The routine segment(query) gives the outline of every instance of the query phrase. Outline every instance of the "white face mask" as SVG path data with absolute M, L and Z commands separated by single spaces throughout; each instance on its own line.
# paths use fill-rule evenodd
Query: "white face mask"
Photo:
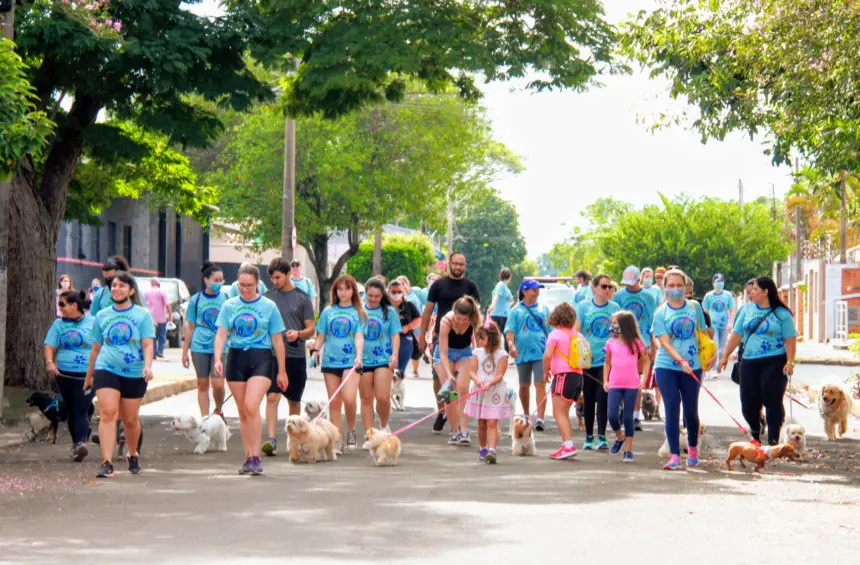
M 391 295 L 392 299 L 396 300 L 400 300 L 403 298 L 403 294 L 401 293 L 392 293 Z
M 68 289 L 70 286 L 70 282 L 66 280 L 65 280 L 61 282 L 61 288 L 64 289 Z

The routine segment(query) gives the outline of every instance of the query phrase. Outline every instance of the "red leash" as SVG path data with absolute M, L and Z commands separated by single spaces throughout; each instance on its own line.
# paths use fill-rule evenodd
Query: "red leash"
M 758 448 L 762 445 L 759 441 L 753 438 L 748 430 L 731 414 L 719 400 L 701 381 L 694 373 L 688 373 L 700 386 L 731 419 L 746 437 L 748 437 L 751 443 Z

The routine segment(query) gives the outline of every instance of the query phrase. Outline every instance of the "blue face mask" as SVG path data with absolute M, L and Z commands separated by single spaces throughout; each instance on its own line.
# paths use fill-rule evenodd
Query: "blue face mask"
M 216 293 L 216 294 L 220 292 L 222 288 L 223 284 L 224 283 L 218 282 L 214 282 L 210 284 L 210 288 L 211 292 Z
M 99 291 L 101 287 L 99 286 L 101 285 L 93 285 L 92 288 L 92 290 L 94 293 Z
M 668 299 L 672 301 L 681 301 L 684 297 L 684 288 L 672 288 L 664 290 Z
M 724 286 L 724 282 L 715 282 L 714 285 L 716 290 L 723 290 Z
M 642 286 L 645 288 L 650 288 L 653 284 L 653 279 L 651 278 L 644 278 L 642 282 Z

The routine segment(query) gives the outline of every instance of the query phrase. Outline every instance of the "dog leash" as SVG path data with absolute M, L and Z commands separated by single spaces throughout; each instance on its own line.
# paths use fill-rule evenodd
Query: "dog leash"
M 437 409 L 423 417 L 393 432 L 392 435 L 398 435 L 413 428 L 444 410 L 451 405 L 456 405 L 460 402 L 468 399 L 477 394 L 486 390 L 483 386 L 463 397 L 460 397 L 455 401 L 442 407 Z
M 733 416 L 713 393 L 702 383 L 700 379 L 693 374 L 686 373 L 691 376 L 700 386 L 730 418 L 740 430 L 750 441 L 757 449 L 761 449 L 761 442 L 753 438 L 748 430 Z
M 316 424 L 319 420 L 325 413 L 325 409 L 329 407 L 334 398 L 338 395 L 347 382 L 356 372 L 355 367 L 352 367 L 346 377 L 342 378 L 342 382 L 337 388 L 327 402 L 326 405 L 314 419 L 311 423 Z

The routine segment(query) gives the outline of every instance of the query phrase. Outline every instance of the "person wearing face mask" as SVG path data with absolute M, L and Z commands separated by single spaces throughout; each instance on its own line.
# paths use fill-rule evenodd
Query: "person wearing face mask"
M 404 376 L 414 350 L 414 331 L 420 327 L 421 319 L 420 311 L 414 302 L 407 300 L 403 283 L 398 279 L 394 279 L 389 286 L 389 294 L 392 306 L 397 310 L 402 329 L 400 336 L 397 369 Z
M 89 288 L 88 294 L 88 298 L 92 304 L 94 298 L 96 293 L 100 290 L 101 286 L 101 281 L 98 279 L 93 279 Z
M 698 466 L 698 439 L 699 427 L 698 400 L 703 367 L 699 358 L 697 330 L 706 328 L 703 310 L 697 302 L 685 299 L 686 274 L 679 270 L 669 270 L 665 278 L 665 293 L 668 301 L 659 307 L 654 315 L 653 333 L 661 344 L 655 362 L 657 383 L 663 397 L 665 413 L 665 431 L 670 450 L 670 458 L 663 468 L 667 470 L 681 470 L 679 435 L 680 412 L 682 404 L 688 436 L 688 449 L 687 466 Z M 708 362 L 707 370 L 715 358 Z
M 227 299 L 226 293 L 222 292 L 224 277 L 222 270 L 217 264 L 205 260 L 201 267 L 204 289 L 191 297 L 186 315 L 185 337 L 182 352 L 182 365 L 186 368 L 193 364 L 197 380 L 198 405 L 202 416 L 209 416 L 209 395 L 210 381 L 215 404 L 214 413 L 222 417 L 222 407 L 225 396 L 225 380 L 214 375 L 214 345 L 217 332 L 216 322 L 222 306 Z
M 658 306 L 663 302 L 664 298 L 662 288 L 656 284 L 654 272 L 650 267 L 645 267 L 641 273 L 640 282 L 642 289 L 643 289 L 654 298 L 655 302 Z
M 55 293 L 55 297 L 56 315 L 58 318 L 62 317 L 62 313 L 59 304 L 60 294 L 64 291 L 73 289 L 72 280 L 69 274 L 63 274 L 59 277 L 57 289 Z
M 611 288 L 611 279 L 606 275 L 601 274 L 594 278 L 592 285 L 593 298 L 579 303 L 576 308 L 576 323 L 573 331 L 582 333 L 590 343 L 592 354 L 592 368 L 584 370 L 583 389 L 583 414 L 585 422 L 586 439 L 583 445 L 583 450 L 593 450 L 608 451 L 609 447 L 605 436 L 608 416 L 607 409 L 608 394 L 603 388 L 603 375 L 605 359 L 605 345 L 610 336 L 611 316 L 621 310 L 619 306 L 608 299 Z M 595 414 L 597 421 L 598 440 L 595 446 L 594 435 Z
M 112 298 L 111 283 L 114 277 L 118 271 L 129 273 L 130 269 L 128 261 L 123 257 L 118 254 L 107 259 L 104 263 L 102 268 L 102 272 L 105 285 L 98 290 L 93 297 L 90 312 L 93 316 L 97 315 L 103 309 L 112 307 L 114 303 Z M 142 305 L 146 305 L 145 299 L 141 296 L 137 296 L 135 300 L 140 301 Z
M 714 290 L 707 293 L 704 298 L 703 307 L 706 313 L 710 315 L 715 334 L 715 340 L 717 347 L 717 354 L 718 358 L 722 358 L 722 353 L 727 343 L 728 329 L 733 321 L 736 310 L 735 300 L 732 294 L 724 290 L 725 279 L 723 275 L 718 273 L 713 276 L 713 282 Z

